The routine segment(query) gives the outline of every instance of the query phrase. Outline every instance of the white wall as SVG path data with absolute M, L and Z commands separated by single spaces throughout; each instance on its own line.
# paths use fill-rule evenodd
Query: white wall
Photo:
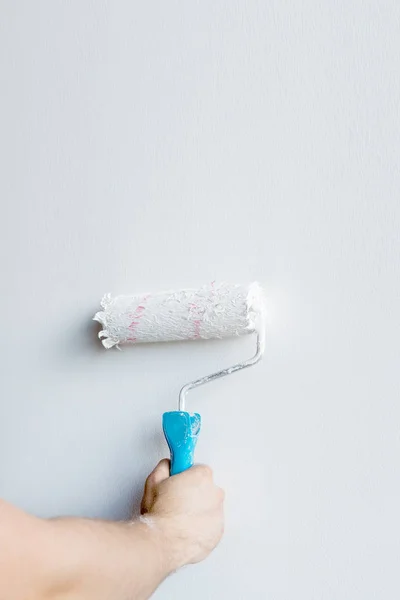
M 156 599 L 229 600 L 391 600 L 399 597 L 399 390 L 400 277 L 399 128 L 400 6 L 398 1 L 198 1 L 140 2 L 95 0 L 1 1 L 1 280 L 0 495 L 39 515 L 72 514 L 120 518 L 128 515 L 133 494 L 137 505 L 145 475 L 167 451 L 160 430 L 161 412 L 174 408 L 181 383 L 230 363 L 251 351 L 251 340 L 138 347 L 122 352 L 103 350 L 96 340 L 96 324 L 90 321 L 104 292 L 127 293 L 198 285 L 213 279 L 243 282 L 259 279 L 266 285 L 271 318 L 264 364 L 194 392 L 189 405 L 203 414 L 204 428 L 196 457 L 211 464 L 227 493 L 227 524 L 225 541 L 205 564 L 179 572 L 156 593 Z

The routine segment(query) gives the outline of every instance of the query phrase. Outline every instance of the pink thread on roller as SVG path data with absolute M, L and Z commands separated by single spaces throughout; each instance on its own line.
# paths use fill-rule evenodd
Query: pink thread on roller
M 131 332 L 131 336 L 127 337 L 127 341 L 133 342 L 136 342 L 137 340 L 135 333 L 136 328 L 139 323 L 145 309 L 145 305 L 138 305 L 133 314 L 129 316 L 133 319 L 128 327 L 128 328 Z M 144 298 L 143 296 L 143 303 L 147 300 L 149 296 L 145 296 Z
M 194 339 L 198 339 L 200 336 L 200 325 L 201 321 L 197 319 L 197 320 L 194 321 L 195 330 L 194 335 Z
M 201 322 L 203 314 L 196 303 L 190 303 L 189 305 L 192 310 L 193 308 L 193 313 L 196 318 L 193 320 L 194 328 L 194 334 L 191 339 L 196 339 L 200 338 L 200 330 Z
M 192 339 L 200 339 L 200 328 L 202 320 L 204 316 L 205 309 L 200 309 L 197 304 L 191 303 L 189 306 L 194 309 L 195 316 L 201 318 L 197 318 L 193 321 L 194 325 L 194 334 Z M 215 286 L 215 280 L 210 283 L 211 287 L 210 298 L 214 298 L 215 294 L 214 284 Z

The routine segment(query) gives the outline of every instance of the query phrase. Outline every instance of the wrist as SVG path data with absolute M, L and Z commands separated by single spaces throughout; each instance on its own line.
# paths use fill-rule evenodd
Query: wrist
M 179 529 L 178 525 L 173 517 L 162 517 L 154 515 L 140 517 L 140 524 L 145 526 L 149 538 L 157 549 L 162 567 L 166 572 L 166 577 L 190 562 L 190 557 L 188 557 L 187 546 L 185 542 L 186 537 Z
M 141 516 L 138 520 L 133 521 L 127 524 L 131 533 L 133 551 L 136 552 L 138 540 L 144 553 L 148 558 L 148 564 L 151 564 L 154 571 L 161 581 L 177 570 L 181 566 L 177 560 L 176 556 L 176 552 L 163 525 L 158 517 L 145 517 Z

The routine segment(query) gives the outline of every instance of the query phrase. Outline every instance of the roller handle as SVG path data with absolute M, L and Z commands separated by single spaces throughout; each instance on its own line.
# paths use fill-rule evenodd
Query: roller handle
M 194 453 L 201 425 L 201 419 L 200 415 L 196 413 L 192 414 L 182 411 L 173 411 L 164 413 L 163 418 L 163 431 L 170 450 L 171 458 L 171 465 L 170 474 L 173 475 L 180 473 L 188 469 L 193 465 L 194 459 Z

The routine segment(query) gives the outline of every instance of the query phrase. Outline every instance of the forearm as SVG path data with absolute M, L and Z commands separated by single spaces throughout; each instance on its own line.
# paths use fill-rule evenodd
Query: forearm
M 175 568 L 169 561 L 166 547 L 158 532 L 139 522 L 129 523 L 118 523 L 77 519 L 61 519 L 48 522 L 52 543 L 57 550 L 60 566 L 57 585 L 58 589 L 54 589 L 53 595 L 56 600 L 64 594 L 72 600 L 107 600 L 111 597 L 116 600 L 147 600 L 162 581 Z
M 3 503 L 0 507 L 2 515 L 0 534 L 3 542 L 0 554 L 0 598 L 6 597 L 10 600 L 110 600 L 147 600 L 163 579 L 176 567 L 169 559 L 167 545 L 161 537 L 157 529 L 153 529 L 142 523 L 118 523 L 72 518 L 48 520 L 39 520 Z

